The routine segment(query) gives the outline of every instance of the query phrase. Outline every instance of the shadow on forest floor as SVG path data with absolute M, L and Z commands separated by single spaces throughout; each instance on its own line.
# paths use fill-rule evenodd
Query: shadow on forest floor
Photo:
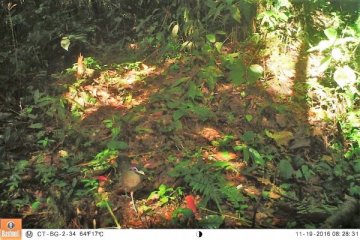
M 115 193 L 114 184 L 106 185 L 115 214 L 123 227 L 142 228 L 175 227 L 171 221 L 171 213 L 179 206 L 187 207 L 183 201 L 160 207 L 146 197 L 163 183 L 171 188 L 184 187 L 184 183 L 168 176 L 169 172 L 180 162 L 199 150 L 205 163 L 228 162 L 236 171 L 225 171 L 225 177 L 234 186 L 241 186 L 246 196 L 257 199 L 256 203 L 246 202 L 249 206 L 245 213 L 250 222 L 230 218 L 225 221 L 224 227 L 286 227 L 289 221 L 299 222 L 297 227 L 303 227 L 302 222 L 313 221 L 323 222 L 327 216 L 310 212 L 299 213 L 299 208 L 303 202 L 313 202 L 323 194 L 322 181 L 309 173 L 309 167 L 327 153 L 325 145 L 321 138 L 313 134 L 313 127 L 309 122 L 309 108 L 306 103 L 307 85 L 307 65 L 306 44 L 302 42 L 298 48 L 284 54 L 279 52 L 277 56 L 270 56 L 264 67 L 269 70 L 268 75 L 262 82 L 252 86 L 237 87 L 228 82 L 219 82 L 212 95 L 204 85 L 199 89 L 204 99 L 202 104 L 207 106 L 214 115 L 203 120 L 189 111 L 180 121 L 174 121 L 174 108 L 169 107 L 170 102 L 185 101 L 190 81 L 195 81 L 202 66 L 195 65 L 192 58 L 173 60 L 160 64 L 140 63 L 137 70 L 121 70 L 111 67 L 103 71 L 95 78 L 89 79 L 78 85 L 75 93 L 67 92 L 64 96 L 69 99 L 72 110 L 76 104 L 82 105 L 82 120 L 77 126 L 79 132 L 84 132 L 93 147 L 89 149 L 88 156 L 94 155 L 105 148 L 112 138 L 125 142 L 128 148 L 119 152 L 130 157 L 131 163 L 145 169 L 148 176 L 141 189 L 135 193 L 138 206 L 149 206 L 154 210 L 149 213 L 140 207 L 140 218 L 133 210 L 128 199 Z M 212 143 L 230 136 L 238 143 L 242 141 L 242 135 L 252 132 L 265 136 L 260 138 L 259 150 L 273 159 L 263 166 L 253 169 L 249 162 L 244 161 L 244 154 L 227 147 L 221 149 Z M 90 219 L 95 217 L 98 227 L 108 227 L 114 224 L 106 211 L 94 216 L 68 217 L 68 222 L 74 227 L 93 227 Z M 287 161 L 291 166 L 292 176 L 297 175 L 295 179 L 278 179 L 277 168 L 279 161 Z M 80 212 L 97 213 L 94 205 L 89 205 Z M 280 185 L 288 182 L 292 184 L 286 195 Z M 116 183 L 117 174 L 112 171 L 107 173 L 111 180 Z M 120 128 L 119 139 L 113 132 L 115 125 Z M 100 174 L 92 172 L 86 177 L 95 177 Z M 106 127 L 103 121 L 109 121 L 114 125 Z M 83 98 L 96 98 L 93 102 L 84 100 Z M 270 193 L 269 197 L 263 198 L 264 191 Z M 224 212 L 231 216 L 231 212 Z M 247 173 L 248 168 L 253 170 Z M 205 214 L 207 209 L 202 209 Z

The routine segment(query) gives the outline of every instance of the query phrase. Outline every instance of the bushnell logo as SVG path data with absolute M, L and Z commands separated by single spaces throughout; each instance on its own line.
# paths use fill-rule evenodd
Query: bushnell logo
M 21 239 L 22 219 L 0 219 L 0 239 L 3 240 L 19 240 Z

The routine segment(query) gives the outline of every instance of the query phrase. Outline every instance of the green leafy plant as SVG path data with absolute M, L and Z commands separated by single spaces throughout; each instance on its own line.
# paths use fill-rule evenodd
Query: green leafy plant
M 252 161 L 256 164 L 261 165 L 265 165 L 266 161 L 269 156 L 266 155 L 264 156 L 257 150 L 251 145 L 255 145 L 257 138 L 257 134 L 251 131 L 246 131 L 241 138 L 245 143 L 241 144 L 239 144 L 233 147 L 234 150 L 242 152 L 244 161 L 249 162 L 247 161 Z
M 256 64 L 253 64 L 249 66 L 246 66 L 243 61 L 239 59 L 229 66 L 229 70 L 230 70 L 229 74 L 229 78 L 232 83 L 236 85 L 245 84 L 245 83 L 252 84 L 259 80 L 263 73 L 263 69 L 260 65 Z
M 117 150 L 109 149 L 105 149 L 96 155 L 94 159 L 88 162 L 86 165 L 87 166 L 82 169 L 82 172 L 86 173 L 93 172 L 101 173 L 115 166 L 114 165 L 112 160 L 118 155 L 118 151 Z
M 239 210 L 246 207 L 243 203 L 245 201 L 245 197 L 239 191 L 236 187 L 227 184 L 222 172 L 224 166 L 219 167 L 217 164 L 205 164 L 200 160 L 196 161 L 198 162 L 192 163 L 189 161 L 183 161 L 177 165 L 174 169 L 170 174 L 170 176 L 175 177 L 182 177 L 187 184 L 191 187 L 192 191 L 197 192 L 201 194 L 203 198 L 199 205 L 206 206 L 210 202 L 215 203 L 220 212 L 222 211 L 221 206 L 222 202 L 226 200 L 230 202 L 234 208 L 234 209 Z
M 174 200 L 182 196 L 183 194 L 182 190 L 181 188 L 177 188 L 175 189 L 167 186 L 163 184 L 161 184 L 158 189 L 158 190 L 151 192 L 151 193 L 148 198 L 148 200 L 154 199 L 158 199 L 160 206 L 162 206 L 168 203 L 169 201 Z
M 110 204 L 108 197 L 108 194 L 104 193 L 100 194 L 95 194 L 98 199 L 98 203 L 97 201 L 96 206 L 97 206 L 101 208 L 106 208 L 107 212 L 108 211 L 112 218 L 117 228 L 121 228 L 121 226 L 111 207 Z
M 223 74 L 221 70 L 215 65 L 209 65 L 201 70 L 199 73 L 199 77 L 202 79 L 204 79 L 208 87 L 211 91 L 213 91 L 217 82 L 219 78 L 223 77 Z
M 227 135 L 226 135 L 220 139 L 211 141 L 211 143 L 212 145 L 220 148 L 220 149 L 230 147 L 234 139 L 234 136 L 229 134 Z
M 194 215 L 192 211 L 190 209 L 186 208 L 177 208 L 172 214 L 172 222 L 176 224 L 186 226 L 190 224 L 194 219 Z
M 292 8 L 290 1 L 286 0 L 276 0 L 274 1 L 267 1 L 266 8 L 266 10 L 257 15 L 257 19 L 260 21 L 260 25 L 264 27 L 269 28 L 269 30 L 278 30 L 285 26 L 285 24 L 289 19 L 292 15 L 291 14 L 291 6 Z
M 324 57 L 321 62 L 321 66 L 319 68 L 321 72 L 325 72 L 329 67 L 333 66 L 343 65 L 351 62 L 352 55 L 354 50 L 359 46 L 360 42 L 355 30 L 349 27 L 342 30 L 342 35 L 343 36 L 339 37 L 337 29 L 331 27 L 324 30 L 324 33 L 327 39 L 326 40 L 322 40 L 315 46 L 310 48 L 307 52 L 314 52 L 316 51 L 322 53 Z M 354 83 L 354 75 L 353 71 L 350 67 L 346 65 L 342 67 L 338 67 L 334 74 L 334 79 L 341 88 L 347 85 Z
M 360 43 L 359 37 L 360 33 L 358 26 L 359 21 L 359 17 L 352 23 L 347 22 L 346 25 L 341 20 L 342 16 L 337 13 L 333 13 L 337 20 L 323 30 L 322 36 L 326 36 L 319 43 L 308 50 L 309 53 L 318 53 L 322 58 L 319 69 L 320 72 L 326 76 L 322 83 L 324 86 L 313 83 L 310 87 L 324 96 L 316 98 L 320 103 L 336 113 L 332 120 L 338 122 L 338 129 L 339 133 L 344 139 L 341 143 L 338 141 L 332 141 L 331 148 L 338 152 L 343 152 L 343 156 L 339 156 L 337 162 L 332 169 L 327 169 L 327 171 L 332 173 L 337 177 L 348 184 L 348 192 L 354 196 L 358 193 L 355 182 L 359 181 L 358 172 L 358 164 L 357 160 L 359 157 L 360 135 L 358 129 L 360 125 L 358 120 L 360 116 L 358 109 L 359 96 L 358 83 L 358 72 L 359 66 L 358 62 L 359 56 L 358 48 Z M 304 172 L 312 175 L 312 170 L 307 171 L 306 166 L 302 166 L 301 171 L 304 178 L 308 178 Z M 326 165 L 322 165 L 313 170 L 323 171 Z M 301 176 L 298 169 L 296 176 Z M 342 108 L 335 106 L 343 106 Z
M 19 185 L 21 182 L 21 177 L 26 171 L 29 167 L 29 162 L 26 160 L 20 160 L 16 165 L 13 170 L 11 175 L 6 184 L 6 187 L 8 187 L 8 191 L 11 192 L 15 191 L 15 190 L 19 189 Z M 3 181 L 5 181 L 4 179 Z
M 225 217 L 224 216 L 214 215 L 207 215 L 199 221 L 199 225 L 203 228 L 208 229 L 216 229 L 220 228 L 220 227 L 223 223 L 225 219 Z
M 112 140 L 108 141 L 107 146 L 109 149 L 118 150 L 124 150 L 128 148 L 128 147 L 127 143 L 121 140 L 121 122 L 117 115 L 115 116 L 111 119 L 105 119 L 103 122 L 106 128 L 107 128 L 111 130 L 111 139 Z

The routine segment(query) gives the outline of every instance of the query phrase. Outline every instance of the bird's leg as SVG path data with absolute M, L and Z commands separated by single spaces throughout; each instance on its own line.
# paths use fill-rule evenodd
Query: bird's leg
M 130 192 L 132 202 L 133 208 L 138 215 L 137 207 L 136 209 L 135 202 L 133 196 L 133 191 Z
M 127 198 L 129 198 L 128 192 L 126 190 L 124 196 Z

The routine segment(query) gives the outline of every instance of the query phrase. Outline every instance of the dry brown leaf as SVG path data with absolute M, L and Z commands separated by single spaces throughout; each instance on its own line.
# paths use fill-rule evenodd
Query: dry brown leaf
M 217 138 L 221 137 L 221 135 L 216 129 L 212 128 L 205 128 L 201 130 L 200 135 L 209 141 L 212 141 L 216 139 Z
M 269 196 L 271 199 L 277 199 L 281 198 L 281 195 L 278 194 L 274 191 L 270 191 Z
M 266 131 L 267 136 L 273 139 L 278 144 L 276 145 L 283 146 L 288 146 L 289 142 L 293 139 L 294 139 L 294 136 L 292 132 L 288 131 L 281 131 L 272 133 L 268 131 Z
M 261 194 L 260 190 L 253 186 L 248 186 L 250 187 L 245 187 L 244 190 L 246 194 L 251 195 L 260 196 Z

